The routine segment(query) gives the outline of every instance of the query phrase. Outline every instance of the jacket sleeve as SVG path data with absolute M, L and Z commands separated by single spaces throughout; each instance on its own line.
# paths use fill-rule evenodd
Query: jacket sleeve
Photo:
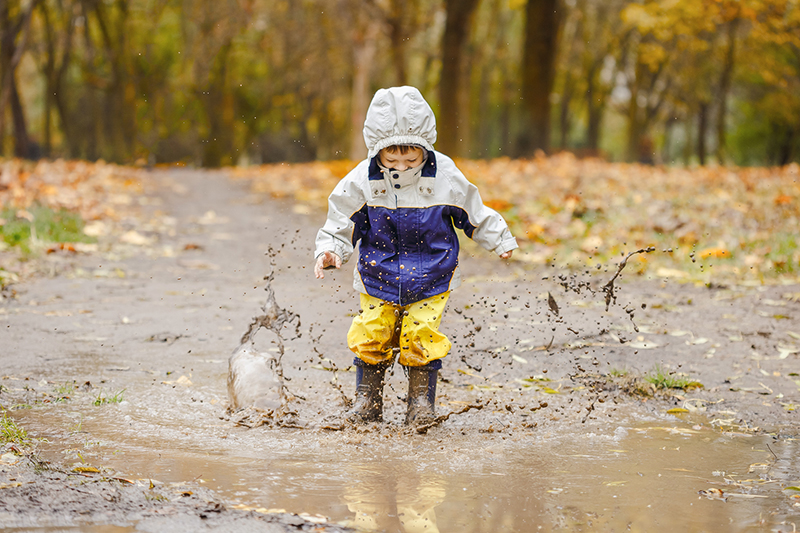
M 466 188 L 462 203 L 462 212 L 460 217 L 454 217 L 454 224 L 482 247 L 499 255 L 519 247 L 516 240 L 511 233 L 505 220 L 498 212 L 484 205 L 477 187 L 462 176 L 458 176 L 462 186 Z
M 334 252 L 341 258 L 343 263 L 348 261 L 354 252 L 354 234 L 357 226 L 351 218 L 362 209 L 367 202 L 362 190 L 351 176 L 355 170 L 339 182 L 329 197 L 328 202 L 328 212 L 327 219 L 323 227 L 317 233 L 315 244 L 315 258 L 327 251 Z

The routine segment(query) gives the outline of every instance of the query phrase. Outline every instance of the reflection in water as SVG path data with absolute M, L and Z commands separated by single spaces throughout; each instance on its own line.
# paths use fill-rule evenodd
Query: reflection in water
M 401 472 L 394 470 L 388 470 L 355 467 L 351 471 L 351 479 L 343 489 L 343 497 L 354 516 L 350 525 L 358 529 L 368 531 L 401 531 L 405 533 L 439 533 L 435 508 L 443 502 L 446 494 L 444 477 L 440 475 L 429 473 L 418 473 L 411 469 L 405 469 Z

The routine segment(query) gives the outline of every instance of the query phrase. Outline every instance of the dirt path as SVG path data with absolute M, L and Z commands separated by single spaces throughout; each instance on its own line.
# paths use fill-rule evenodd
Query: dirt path
M 64 466 L 45 485 L 75 491 L 63 482 L 72 464 L 96 466 L 102 476 L 130 479 L 135 497 L 118 498 L 112 489 L 85 489 L 109 502 L 117 514 L 83 513 L 86 509 L 41 489 L 33 499 L 25 483 L 41 478 L 21 464 L 2 466 L 0 527 L 114 523 L 133 530 L 195 530 L 197 520 L 235 529 L 234 520 L 256 521 L 246 527 L 317 527 L 296 515 L 264 512 L 278 503 L 292 513 L 320 507 L 307 481 L 290 482 L 286 493 L 251 495 L 230 487 L 250 483 L 243 472 L 268 462 L 275 471 L 299 476 L 286 461 L 337 465 L 338 458 L 367 453 L 371 462 L 399 456 L 418 473 L 380 478 L 374 483 L 403 485 L 409 476 L 415 479 L 417 500 L 425 500 L 427 471 L 445 465 L 483 464 L 496 451 L 508 460 L 534 443 L 585 435 L 612 435 L 645 419 L 699 427 L 714 433 L 794 435 L 798 432 L 800 317 L 800 285 L 698 288 L 668 280 L 627 279 L 624 272 L 616 303 L 607 312 L 600 288 L 616 269 L 571 274 L 503 262 L 467 246 L 461 257 L 467 283 L 452 296 L 443 327 L 455 344 L 444 364 L 439 399 L 440 414 L 475 407 L 464 415 L 455 415 L 421 436 L 401 426 L 405 378 L 395 368 L 387 390 L 386 423 L 358 430 L 324 431 L 322 420 L 343 408 L 341 389 L 350 397 L 354 380 L 343 338 L 356 304 L 350 264 L 321 282 L 312 279 L 310 255 L 314 236 L 324 216 L 250 193 L 247 181 L 231 181 L 218 174 L 188 171 L 153 172 L 157 193 L 143 202 L 141 220 L 127 222 L 136 237 L 105 239 L 98 255 L 52 255 L 42 259 L 42 276 L 15 285 L 16 298 L 0 303 L 0 342 L 4 377 L 0 402 L 30 405 L 11 414 L 35 435 L 49 440 L 39 445 L 42 457 Z M 246 430 L 225 415 L 227 359 L 264 299 L 264 276 L 273 271 L 278 303 L 300 315 L 302 337 L 288 339 L 284 367 L 299 430 Z M 671 390 L 655 395 L 635 378 L 657 370 L 703 384 L 702 390 Z M 331 513 L 356 517 L 325 526 L 359 525 L 358 497 L 345 490 Z M 156 514 L 166 507 L 169 520 L 153 529 L 139 504 L 146 500 Z M 157 476 L 171 489 L 147 500 L 150 478 Z M 268 331 L 257 338 L 264 351 L 276 348 Z M 548 291 L 556 301 L 558 315 L 547 302 Z M 60 501 L 62 514 L 44 510 Z M 343 480 L 362 471 L 337 471 Z M 229 509 L 209 514 L 209 504 Z M 225 478 L 225 469 L 240 477 Z

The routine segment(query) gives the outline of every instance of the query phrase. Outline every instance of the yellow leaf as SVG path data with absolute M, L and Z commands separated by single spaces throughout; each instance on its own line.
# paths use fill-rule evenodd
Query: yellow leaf
M 672 408 L 668 410 L 667 409 L 667 414 L 679 414 L 691 412 L 687 409 L 683 408 Z
M 710 257 L 717 258 L 731 258 L 731 252 L 725 248 L 721 247 L 713 247 L 711 248 L 707 248 L 697 253 L 698 256 L 702 259 L 706 259 Z

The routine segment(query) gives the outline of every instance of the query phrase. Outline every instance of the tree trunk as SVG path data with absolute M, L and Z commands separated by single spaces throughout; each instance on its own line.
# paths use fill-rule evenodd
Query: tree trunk
M 202 166 L 207 167 L 217 167 L 227 164 L 232 164 L 233 122 L 234 113 L 232 98 L 227 87 L 227 62 L 232 45 L 232 41 L 228 40 L 219 51 L 209 77 L 208 89 L 203 97 L 205 112 L 209 125 L 209 133 L 205 143 L 202 158 Z
M 684 129 L 686 136 L 686 140 L 684 145 L 682 154 L 683 156 L 683 164 L 688 167 L 691 163 L 692 159 L 694 141 L 693 136 L 695 129 L 692 125 L 692 117 L 689 113 L 684 122 Z
M 640 147 L 643 130 L 641 113 L 638 101 L 638 89 L 643 69 L 641 63 L 637 61 L 637 65 L 635 71 L 636 78 L 631 88 L 631 93 L 628 111 L 628 135 L 627 152 L 626 157 L 627 161 L 637 161 L 639 157 Z
M 135 89 L 131 82 L 130 69 L 126 55 L 126 22 L 128 14 L 127 1 L 119 0 L 114 4 L 118 7 L 114 34 L 110 25 L 111 18 L 106 11 L 105 2 L 94 1 L 94 11 L 100 30 L 112 75 L 111 80 L 105 95 L 105 135 L 109 145 L 108 155 L 112 160 L 125 161 L 131 157 L 136 136 L 135 107 Z
M 587 90 L 586 94 L 587 114 L 587 120 L 586 143 L 587 151 L 594 155 L 599 154 L 599 145 L 602 119 L 605 107 L 606 99 L 606 95 L 600 86 L 600 71 L 602 63 L 599 61 L 594 61 L 589 69 L 587 73 Z
M 370 100 L 370 88 L 371 70 L 376 53 L 377 25 L 367 22 L 361 35 L 356 36 L 354 46 L 354 65 L 353 82 L 351 96 L 351 134 L 349 156 L 350 160 L 361 160 L 367 155 L 363 133 L 363 128 L 367 110 Z
M 50 157 L 52 149 L 52 142 L 50 130 L 52 126 L 53 106 L 58 115 L 65 143 L 70 156 L 76 157 L 75 142 L 72 131 L 72 122 L 68 119 L 67 110 L 62 92 L 63 82 L 71 62 L 73 42 L 75 13 L 71 10 L 65 10 L 62 14 L 65 31 L 61 59 L 59 65 L 55 58 L 57 53 L 54 38 L 48 22 L 48 33 L 47 84 L 46 107 L 50 109 L 45 114 L 46 125 L 45 156 Z M 46 13 L 48 12 L 47 5 L 43 1 L 42 10 Z
M 783 166 L 788 164 L 792 161 L 793 155 L 793 148 L 795 140 L 795 128 L 787 125 L 783 125 L 776 128 L 778 135 L 775 143 L 776 147 L 776 153 L 774 159 L 775 163 L 779 166 Z
M 558 9 L 558 0 L 527 0 L 522 72 L 522 88 L 523 130 L 518 139 L 518 156 L 532 156 L 538 150 L 548 151 L 550 147 L 550 96 L 553 86 L 558 33 L 560 20 Z
M 719 109 L 718 107 L 716 128 L 717 140 L 716 154 L 719 163 L 724 164 L 727 157 L 726 129 L 725 125 L 727 112 L 727 100 L 730 89 L 732 76 L 735 64 L 736 52 L 736 33 L 739 23 L 739 19 L 735 18 L 729 23 L 728 30 L 728 47 L 726 53 L 724 64 L 720 79 L 718 95 Z
M 698 127 L 697 152 L 699 163 L 702 166 L 706 164 L 706 157 L 707 153 L 706 140 L 708 128 L 708 111 L 709 103 L 704 101 L 699 103 L 698 116 Z
M 99 148 L 98 144 L 101 137 L 99 133 L 100 119 L 98 111 L 97 90 L 92 84 L 84 84 L 83 88 L 85 101 L 83 107 L 76 109 L 77 113 L 88 114 L 88 119 L 84 118 L 83 122 L 88 126 L 84 128 L 76 128 L 74 156 L 82 157 L 92 161 L 98 158 Z M 88 70 L 95 63 L 97 51 L 88 30 L 89 12 L 89 7 L 84 0 L 81 4 L 81 14 L 84 20 L 85 28 L 83 32 L 83 38 L 85 50 L 84 67 Z M 64 124 L 69 121 L 69 117 L 65 117 L 66 105 L 62 95 L 58 92 L 57 104 Z
M 8 0 L 0 0 L 0 80 L 2 80 L 0 87 L 0 156 L 5 155 L 6 123 L 6 116 L 7 102 L 10 96 L 10 86 L 13 75 L 13 70 L 11 64 L 14 51 L 15 34 L 12 30 L 12 24 L 9 11 Z
M 446 0 L 446 20 L 442 43 L 442 67 L 439 88 L 439 104 L 440 108 L 438 124 L 439 131 L 437 148 L 443 152 L 453 156 L 462 154 L 464 150 L 462 140 L 466 139 L 464 125 L 468 122 L 463 115 L 467 110 L 467 86 L 463 56 L 464 44 L 469 33 L 472 17 L 478 4 L 478 0 Z
M 403 86 L 407 84 L 406 47 L 406 32 L 404 26 L 404 13 L 409 6 L 407 0 L 392 0 L 389 7 L 390 13 L 387 18 L 387 22 L 389 26 L 389 37 L 391 44 L 391 51 L 393 62 L 393 68 L 396 78 L 396 85 Z M 370 28 L 375 25 L 369 23 Z
M 595 95 L 593 87 L 587 94 L 587 100 L 590 102 L 588 106 L 588 114 L 586 140 L 587 149 L 595 156 L 599 153 L 599 148 L 600 134 L 602 122 L 602 117 L 604 109 L 603 102 L 600 101 L 600 97 Z
M 666 164 L 671 164 L 673 157 L 671 148 L 672 138 L 672 134 L 675 123 L 675 119 L 671 117 L 664 122 L 663 141 L 661 149 L 661 156 L 660 154 L 661 163 Z
M 42 18 L 44 23 L 45 43 L 46 55 L 44 69 L 45 85 L 43 121 L 43 134 L 42 149 L 44 157 L 50 157 L 52 146 L 52 131 L 51 131 L 53 108 L 54 79 L 56 70 L 55 63 L 56 59 L 55 42 L 55 37 L 56 31 L 50 19 L 50 11 L 46 3 L 42 3 Z
M 16 68 L 24 52 L 29 31 L 32 13 L 39 0 L 32 0 L 29 5 L 27 11 L 21 13 L 18 20 L 12 21 L 10 17 L 9 1 L 0 1 L 0 75 L 2 75 L 2 87 L 0 91 L 0 154 L 4 144 L 6 125 L 6 111 L 10 103 L 15 137 L 14 148 L 14 153 L 16 157 L 28 158 L 35 154 L 31 153 L 26 121 L 16 82 Z M 22 33 L 19 43 L 16 42 L 18 34 Z
M 32 144 L 28 134 L 27 124 L 22 104 L 17 87 L 15 76 L 12 77 L 10 101 L 13 123 L 15 141 L 14 146 L 14 155 L 19 158 L 32 159 L 37 158 L 38 154 L 32 150 Z
M 575 86 L 575 81 L 571 73 L 567 73 L 566 78 L 561 96 L 559 115 L 559 121 L 560 139 L 559 146 L 562 150 L 566 149 L 569 141 L 570 118 L 570 106 Z

